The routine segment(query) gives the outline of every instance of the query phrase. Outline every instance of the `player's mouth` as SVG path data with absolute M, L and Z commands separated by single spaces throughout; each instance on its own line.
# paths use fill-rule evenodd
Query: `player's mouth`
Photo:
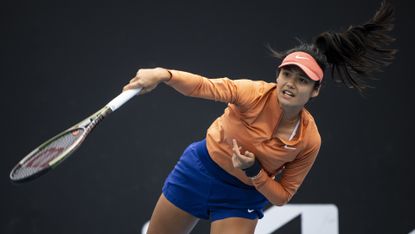
M 283 96 L 290 97 L 295 97 L 295 94 L 292 92 L 288 90 L 283 90 L 282 92 Z

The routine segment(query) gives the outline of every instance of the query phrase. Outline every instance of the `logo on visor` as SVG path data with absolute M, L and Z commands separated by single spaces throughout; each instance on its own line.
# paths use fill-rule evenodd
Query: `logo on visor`
M 309 58 L 298 55 L 296 55 L 295 58 L 298 59 L 302 59 L 309 60 Z

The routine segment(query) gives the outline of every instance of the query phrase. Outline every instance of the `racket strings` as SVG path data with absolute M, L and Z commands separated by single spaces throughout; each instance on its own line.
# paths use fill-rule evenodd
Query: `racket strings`
M 68 149 L 74 144 L 75 144 L 80 137 L 83 136 L 84 129 L 77 129 L 68 132 L 59 137 L 33 154 L 25 161 L 12 173 L 12 177 L 16 180 L 22 179 L 31 176 L 48 167 L 50 162 L 60 156 Z

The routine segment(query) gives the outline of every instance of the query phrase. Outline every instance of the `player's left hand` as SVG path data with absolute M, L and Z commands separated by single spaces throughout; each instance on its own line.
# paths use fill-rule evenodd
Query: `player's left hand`
M 254 164 L 255 160 L 255 156 L 252 152 L 246 151 L 242 155 L 240 151 L 242 147 L 238 146 L 237 142 L 234 138 L 233 140 L 233 146 L 232 151 L 233 149 L 232 161 L 233 165 L 235 168 L 244 169 L 251 167 Z

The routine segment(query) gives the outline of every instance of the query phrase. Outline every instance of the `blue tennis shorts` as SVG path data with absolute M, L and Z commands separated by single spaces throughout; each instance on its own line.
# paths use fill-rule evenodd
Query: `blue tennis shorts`
M 167 178 L 165 182 L 162 190 L 165 197 L 176 206 L 196 217 L 212 221 L 233 217 L 239 217 L 251 219 L 259 219 L 263 217 L 263 209 L 268 203 L 267 199 L 252 186 L 247 185 L 225 171 L 212 160 L 208 153 L 206 146 L 206 139 L 198 142 L 193 143 L 187 147 L 177 164 Z

